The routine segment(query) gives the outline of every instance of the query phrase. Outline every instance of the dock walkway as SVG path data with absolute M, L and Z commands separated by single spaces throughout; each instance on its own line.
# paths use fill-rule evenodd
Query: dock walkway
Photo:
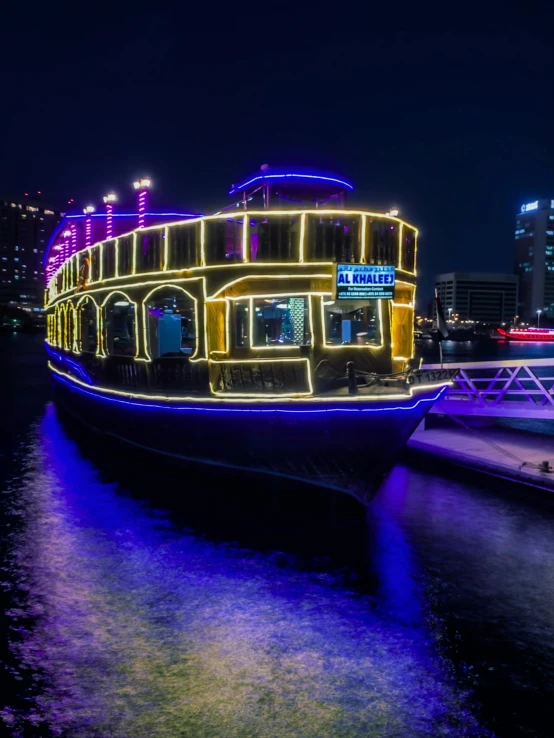
M 408 443 L 408 449 L 419 454 L 429 455 L 441 462 L 447 462 L 459 466 L 530 486 L 554 492 L 554 473 L 545 473 L 532 466 L 524 466 L 520 468 L 522 462 L 538 464 L 547 459 L 554 467 L 554 436 L 543 436 L 493 427 L 467 430 L 463 428 L 441 427 L 427 430 L 419 429 L 414 433 Z

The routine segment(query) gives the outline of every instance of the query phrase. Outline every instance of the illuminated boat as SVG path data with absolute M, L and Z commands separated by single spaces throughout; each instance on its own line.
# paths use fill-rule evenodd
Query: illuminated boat
M 176 214 L 161 218 L 147 212 L 145 179 L 136 183 L 140 207 L 132 229 L 122 227 L 109 199 L 105 216 L 97 216 L 90 207 L 82 216 L 65 216 L 46 251 L 47 350 L 58 401 L 88 425 L 134 446 L 176 459 L 277 475 L 348 492 L 367 503 L 414 429 L 448 386 L 454 371 L 420 371 L 412 369 L 417 230 L 393 213 L 346 208 L 345 197 L 352 185 L 336 176 L 266 168 L 230 191 L 234 198 L 230 208 L 210 216 Z
M 511 341 L 542 342 L 554 342 L 554 329 L 544 328 L 511 329 L 509 332 L 501 328 L 497 328 L 498 333 L 504 338 Z

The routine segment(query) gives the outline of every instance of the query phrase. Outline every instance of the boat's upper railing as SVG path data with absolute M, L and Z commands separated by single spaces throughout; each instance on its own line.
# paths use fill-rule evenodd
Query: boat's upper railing
M 67 256 L 48 284 L 48 301 L 78 287 L 81 263 L 86 252 L 90 259 L 88 283 L 92 284 L 131 275 L 176 271 L 251 262 L 272 264 L 295 263 L 324 263 L 345 262 L 392 265 L 409 274 L 415 274 L 418 229 L 394 216 L 358 210 L 334 210 L 278 211 L 239 211 L 140 229 L 94 245 L 87 249 Z

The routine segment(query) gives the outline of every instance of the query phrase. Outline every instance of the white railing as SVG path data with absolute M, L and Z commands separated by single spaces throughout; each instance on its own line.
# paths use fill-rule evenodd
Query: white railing
M 431 412 L 435 413 L 457 415 L 477 415 L 497 417 L 554 419 L 554 359 L 518 360 L 448 364 L 444 367 L 459 369 L 459 374 L 444 398 L 433 406 Z M 430 364 L 421 367 L 427 369 L 439 369 L 441 364 Z

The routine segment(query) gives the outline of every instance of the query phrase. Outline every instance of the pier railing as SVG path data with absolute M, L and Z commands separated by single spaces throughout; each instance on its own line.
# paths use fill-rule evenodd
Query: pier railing
M 554 358 L 529 360 L 509 360 L 505 361 L 448 363 L 447 368 L 459 368 L 459 373 L 453 385 L 443 399 L 434 405 L 431 412 L 439 414 L 521 418 L 550 419 L 554 420 Z M 421 368 L 436 369 L 440 368 L 440 364 L 428 364 Z

